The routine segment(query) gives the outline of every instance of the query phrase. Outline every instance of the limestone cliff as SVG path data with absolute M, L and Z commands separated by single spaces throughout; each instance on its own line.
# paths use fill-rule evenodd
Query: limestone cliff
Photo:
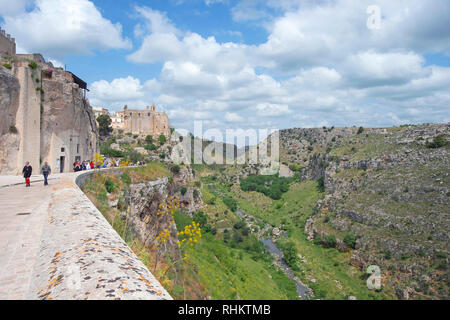
M 19 146 L 19 136 L 17 133 L 13 132 L 16 124 L 16 116 L 19 105 L 19 92 L 20 88 L 18 80 L 12 73 L 12 72 L 0 65 L 0 137 L 1 135 L 0 144 L 0 174 L 5 174 L 16 171 L 16 163 L 12 160 L 16 159 Z
M 61 152 L 61 148 L 65 148 L 65 153 L 71 164 L 77 156 L 82 160 L 90 160 L 97 149 L 97 128 L 92 109 L 78 85 L 74 83 L 70 73 L 68 73 L 61 69 L 55 69 L 51 78 L 42 78 L 43 100 L 42 120 L 41 135 L 41 156 L 43 160 L 52 161 L 60 156 Z
M 38 173 L 38 169 L 43 161 L 48 161 L 54 172 L 69 172 L 73 169 L 71 164 L 77 159 L 82 160 L 91 160 L 97 149 L 97 128 L 92 109 L 80 85 L 82 81 L 71 73 L 59 68 L 55 68 L 39 54 L 16 55 L 11 61 L 8 70 L 0 65 L 0 109 L 1 113 L 0 124 L 0 174 L 7 175 L 20 174 L 22 168 L 25 161 L 30 161 L 34 169 L 34 173 Z
M 379 265 L 385 277 L 383 285 L 394 288 L 400 299 L 415 298 L 448 297 L 448 286 L 442 285 L 446 280 L 448 267 L 449 221 L 449 178 L 450 144 L 436 146 L 430 143 L 439 136 L 448 141 L 450 134 L 450 124 L 426 124 L 396 128 L 361 129 L 353 128 L 292 129 L 281 131 L 281 161 L 298 168 L 300 178 L 304 180 L 319 180 L 325 192 L 324 199 L 318 202 L 315 212 L 305 224 L 305 233 L 308 239 L 323 244 L 328 235 L 336 238 L 334 246 L 341 251 L 354 250 L 348 263 L 362 270 L 370 265 Z

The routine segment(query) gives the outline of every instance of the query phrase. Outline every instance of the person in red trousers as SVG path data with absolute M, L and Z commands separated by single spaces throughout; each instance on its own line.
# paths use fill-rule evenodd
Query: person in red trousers
M 30 178 L 32 174 L 32 168 L 29 162 L 27 161 L 25 164 L 25 165 L 22 172 L 25 179 L 26 185 L 26 187 L 30 187 Z

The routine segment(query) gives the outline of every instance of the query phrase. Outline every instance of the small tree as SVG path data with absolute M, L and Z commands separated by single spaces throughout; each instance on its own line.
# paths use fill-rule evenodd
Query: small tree
M 357 132 L 357 134 L 362 134 L 364 132 L 364 128 L 362 126 L 360 127 L 359 128 Z
M 165 144 L 167 140 L 165 136 L 166 135 L 161 134 L 159 137 L 159 141 L 160 145 L 164 145 Z
M 147 135 L 145 139 L 145 140 L 147 143 L 148 144 L 153 144 L 153 137 L 151 135 Z
M 327 235 L 325 238 L 325 243 L 326 247 L 332 248 L 336 246 L 336 237 L 333 235 Z
M 348 232 L 345 236 L 343 242 L 349 247 L 354 249 L 356 244 L 356 237 L 354 233 L 352 232 Z
M 111 126 L 112 121 L 109 115 L 101 115 L 97 117 L 97 121 L 99 125 L 99 132 L 100 136 L 105 137 L 109 135 L 113 130 L 113 129 Z

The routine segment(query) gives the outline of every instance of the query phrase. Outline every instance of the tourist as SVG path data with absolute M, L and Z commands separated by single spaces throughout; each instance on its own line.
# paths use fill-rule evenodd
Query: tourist
M 48 176 L 51 172 L 51 168 L 48 164 L 48 162 L 44 162 L 44 164 L 41 169 L 41 173 L 43 174 L 44 178 L 44 186 L 47 186 L 48 184 L 48 179 L 47 181 Z
M 32 174 L 32 168 L 29 162 L 27 161 L 25 164 L 25 165 L 22 172 L 25 179 L 26 185 L 26 187 L 30 187 L 30 178 Z
M 83 171 L 86 170 L 86 161 L 83 161 L 82 164 L 82 169 Z
M 94 169 L 94 162 L 92 161 L 91 160 L 90 165 L 91 170 Z

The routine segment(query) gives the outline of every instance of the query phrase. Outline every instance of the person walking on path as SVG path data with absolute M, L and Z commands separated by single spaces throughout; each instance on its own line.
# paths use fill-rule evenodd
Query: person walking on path
M 51 172 L 51 168 L 48 164 L 48 162 L 44 162 L 44 164 L 41 169 L 41 173 L 43 174 L 44 178 L 44 186 L 46 186 L 48 185 L 48 181 L 47 179 L 49 175 Z
M 25 164 L 25 165 L 22 172 L 25 179 L 26 185 L 26 187 L 30 187 L 30 178 L 32 174 L 32 168 L 29 162 L 27 161 Z

